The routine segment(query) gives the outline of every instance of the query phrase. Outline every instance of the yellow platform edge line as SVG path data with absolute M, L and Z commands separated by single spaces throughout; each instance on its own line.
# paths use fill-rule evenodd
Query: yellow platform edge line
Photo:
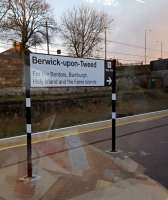
M 32 140 L 32 144 L 34 144 L 50 141 L 55 139 L 59 139 L 65 137 L 73 136 L 74 135 L 78 135 L 86 133 L 90 133 L 94 134 L 92 133 L 97 134 L 96 131 L 98 131 L 106 129 L 111 128 L 111 124 L 110 126 L 103 126 L 99 128 L 92 128 L 87 130 L 81 131 L 74 133 L 71 132 L 62 134 L 57 136 L 51 136 L 50 138 L 36 139 L 37 138 L 33 139 Z M 130 122 L 117 122 L 117 126 L 122 126 L 130 124 L 139 122 L 143 122 L 147 121 L 160 119 L 161 118 L 166 116 L 164 115 L 162 116 L 157 116 L 157 117 L 155 116 L 144 119 L 140 119 Z M 10 150 L 10 149 L 22 147 L 28 145 L 25 143 L 21 143 L 23 144 L 13 145 L 5 147 L 3 147 L 7 145 L 6 144 L 4 145 L 0 145 L 0 151 Z

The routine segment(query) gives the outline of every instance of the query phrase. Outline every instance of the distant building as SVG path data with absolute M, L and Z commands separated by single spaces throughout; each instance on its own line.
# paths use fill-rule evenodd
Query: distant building
M 0 89 L 1 95 L 3 92 L 8 93 L 8 90 L 14 92 L 20 91 L 23 85 L 24 78 L 23 74 L 23 64 L 22 55 L 21 57 L 22 51 L 21 46 L 20 44 L 15 42 L 13 45 L 13 47 L 1 53 L 0 54 Z
M 150 64 L 152 75 L 152 80 L 156 82 L 156 81 L 159 82 L 160 82 L 161 86 L 161 87 L 166 88 L 168 88 L 168 59 L 160 59 L 152 61 L 151 60 Z
M 157 59 L 159 60 L 155 60 L 150 62 L 151 70 L 151 71 L 155 71 L 168 70 L 168 59 Z
M 12 56 L 16 58 L 17 57 L 18 58 L 19 57 L 20 58 L 21 57 L 22 49 L 21 44 L 18 42 L 14 42 L 13 45 L 13 47 L 1 53 L 0 55 L 8 56 L 12 57 Z

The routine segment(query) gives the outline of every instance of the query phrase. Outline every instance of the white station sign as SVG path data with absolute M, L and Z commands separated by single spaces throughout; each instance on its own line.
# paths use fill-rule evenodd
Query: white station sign
M 86 59 L 69 57 L 59 56 L 40 54 L 30 54 L 30 67 L 31 83 L 31 87 L 60 87 L 83 86 L 104 86 L 104 60 Z

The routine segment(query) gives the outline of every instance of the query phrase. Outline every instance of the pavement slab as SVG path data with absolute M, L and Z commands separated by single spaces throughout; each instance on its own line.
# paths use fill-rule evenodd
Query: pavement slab
M 26 176 L 26 161 L 22 160 L 19 163 L 19 156 L 17 162 L 11 163 L 7 166 L 1 164 L 0 173 L 0 199 L 5 200 L 112 200 L 158 200 L 168 200 L 168 193 L 165 188 L 153 180 L 143 174 L 143 167 L 139 165 L 128 157 L 126 157 L 121 153 L 118 155 L 110 155 L 90 145 L 84 145 L 79 136 L 74 136 L 63 138 L 54 144 L 59 146 L 59 152 L 54 152 L 54 146 L 50 144 L 47 147 L 43 144 L 33 146 L 33 153 L 34 157 L 33 162 L 33 174 L 39 178 L 32 181 L 20 181 L 19 178 Z M 25 152 L 20 147 L 18 151 L 22 150 L 23 154 L 20 158 L 22 159 Z M 13 152 L 8 151 L 9 155 L 15 154 Z M 3 150 L 0 153 L 3 158 Z M 62 145 L 62 151 L 60 150 Z M 66 145 L 69 148 L 65 148 Z

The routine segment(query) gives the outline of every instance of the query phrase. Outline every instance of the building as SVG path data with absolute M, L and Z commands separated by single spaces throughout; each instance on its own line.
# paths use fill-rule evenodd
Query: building
M 23 70 L 24 69 L 23 65 L 22 52 L 20 44 L 15 42 L 13 45 L 13 47 L 4 52 L 0 53 L 0 91 L 1 95 L 3 93 L 13 92 L 14 93 L 21 92 L 23 85 L 24 80 L 23 75 L 24 75 Z
M 168 88 L 168 59 L 159 59 L 157 60 L 151 61 L 150 64 L 151 71 L 152 77 L 153 82 L 156 82 L 160 84 L 162 86 L 160 87 L 167 88 Z

